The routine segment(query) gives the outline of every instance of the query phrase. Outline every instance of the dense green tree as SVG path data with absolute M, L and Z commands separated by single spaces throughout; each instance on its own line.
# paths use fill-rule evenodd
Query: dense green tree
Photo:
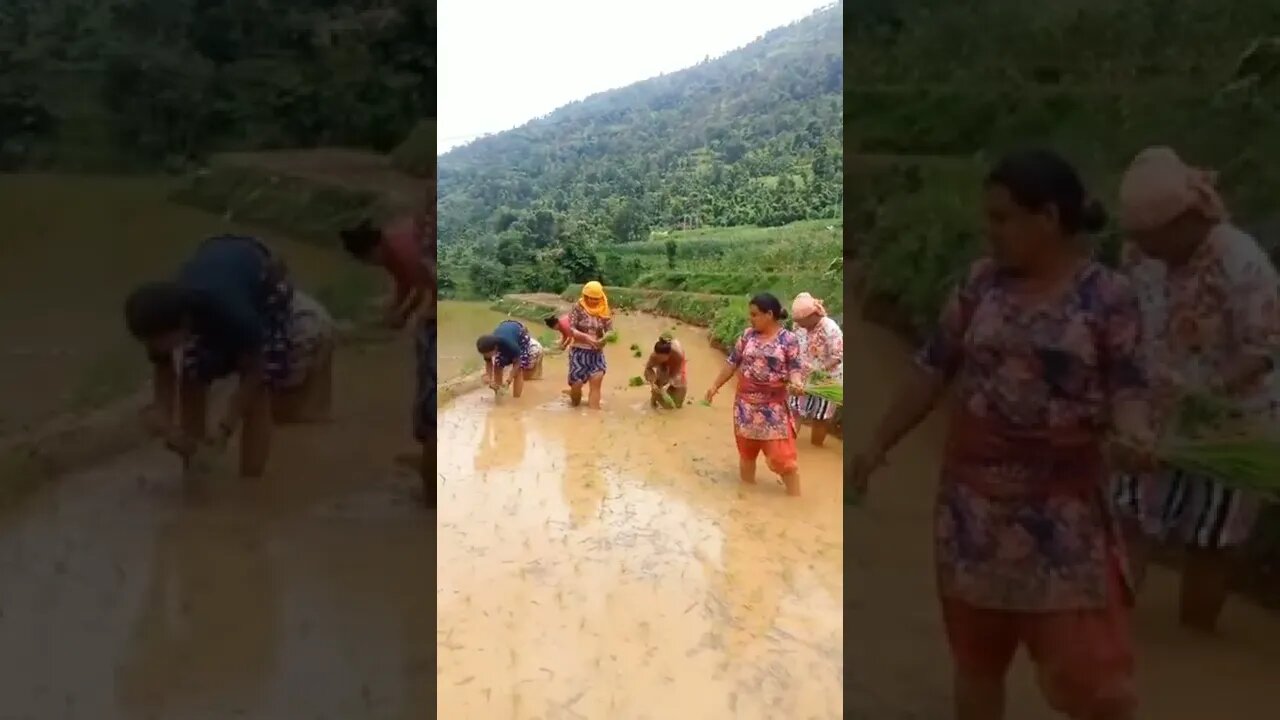
M 421 118 L 434 116 L 434 5 L 416 0 L 8 0 L 0 5 L 0 157 L 13 162 L 75 164 L 82 156 L 109 150 L 122 164 L 143 165 L 174 159 L 197 159 L 215 150 L 344 145 L 389 150 L 400 142 Z M 89 135 L 102 147 L 79 147 Z

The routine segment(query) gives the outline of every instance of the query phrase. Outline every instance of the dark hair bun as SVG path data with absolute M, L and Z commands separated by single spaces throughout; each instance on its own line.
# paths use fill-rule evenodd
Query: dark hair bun
M 1102 231 L 1107 225 L 1109 219 L 1107 211 L 1101 203 L 1095 199 L 1089 199 L 1085 203 L 1082 209 L 1080 221 L 1081 221 L 1081 229 L 1090 234 Z
M 789 317 L 789 313 L 784 307 L 778 316 L 777 320 L 784 320 Z

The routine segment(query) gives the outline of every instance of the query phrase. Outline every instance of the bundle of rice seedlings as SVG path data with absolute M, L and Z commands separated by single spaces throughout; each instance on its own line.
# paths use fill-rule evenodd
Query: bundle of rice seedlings
M 1236 437 L 1232 438 L 1188 439 L 1172 440 L 1163 444 L 1157 451 L 1157 457 L 1163 464 L 1199 476 L 1211 479 L 1233 488 L 1259 493 L 1280 500 L 1280 440 L 1254 437 Z
M 634 376 L 628 379 L 628 385 L 631 387 L 640 387 L 646 384 L 644 379 L 640 376 Z
M 643 354 L 641 350 L 637 349 L 635 349 L 632 353 L 634 358 L 639 358 L 643 357 Z
M 806 394 L 820 398 L 837 405 L 843 405 L 843 385 L 840 383 L 826 383 L 822 384 L 812 384 L 806 385 L 805 390 Z
M 603 336 L 603 341 L 607 344 L 614 344 L 618 342 L 619 338 L 617 331 L 610 331 Z

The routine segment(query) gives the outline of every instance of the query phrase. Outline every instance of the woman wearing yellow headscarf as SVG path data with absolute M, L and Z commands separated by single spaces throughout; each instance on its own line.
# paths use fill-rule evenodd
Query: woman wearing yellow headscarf
M 593 409 L 600 408 L 602 380 L 608 368 L 603 349 L 605 335 L 612 329 L 611 314 L 607 297 L 600 281 L 590 281 L 583 286 L 579 300 L 575 303 L 569 315 L 570 328 L 576 332 L 569 350 L 569 364 L 568 379 L 571 403 L 575 406 L 581 405 L 582 385 L 589 385 L 588 406 Z

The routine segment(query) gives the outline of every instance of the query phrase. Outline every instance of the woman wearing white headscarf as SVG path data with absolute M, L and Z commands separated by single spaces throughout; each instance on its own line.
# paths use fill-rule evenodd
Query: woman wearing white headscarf
M 806 383 L 814 371 L 825 373 L 831 382 L 842 383 L 843 365 L 843 340 L 842 331 L 838 324 L 828 316 L 822 301 L 805 292 L 797 295 L 793 302 L 791 313 L 801 347 Z M 811 443 L 816 446 L 822 446 L 828 433 L 830 423 L 837 411 L 837 406 L 822 398 L 807 395 L 790 398 L 790 403 L 793 411 L 801 418 L 811 423 Z
M 1127 236 L 1146 259 L 1157 261 L 1164 270 L 1134 277 L 1140 283 L 1162 278 L 1164 286 L 1147 289 L 1151 306 L 1147 321 L 1161 323 L 1144 331 L 1155 382 L 1158 415 L 1168 422 L 1178 399 L 1188 393 L 1207 394 L 1229 401 L 1248 422 L 1273 423 L 1280 415 L 1273 380 L 1274 359 L 1280 350 L 1280 299 L 1275 268 L 1256 240 L 1232 224 L 1215 186 L 1215 174 L 1188 166 L 1171 148 L 1159 147 L 1145 150 L 1134 159 L 1123 178 L 1120 191 L 1121 220 Z M 1248 539 L 1257 516 L 1260 499 L 1203 477 L 1176 472 L 1143 483 L 1151 496 L 1143 500 L 1135 482 L 1130 487 L 1148 530 L 1160 535 L 1172 533 L 1188 547 L 1181 592 L 1181 621 L 1188 627 L 1209 631 L 1215 627 L 1228 593 L 1230 552 Z

